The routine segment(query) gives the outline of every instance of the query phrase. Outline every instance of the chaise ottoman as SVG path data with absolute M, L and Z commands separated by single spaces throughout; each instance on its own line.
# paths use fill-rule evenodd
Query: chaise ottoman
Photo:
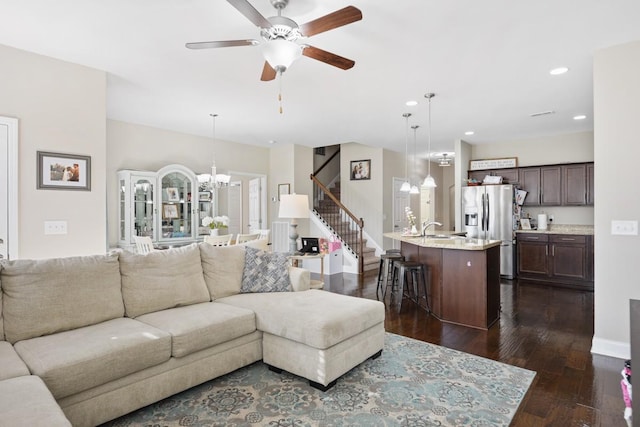
M 380 355 L 384 345 L 384 328 L 385 308 L 382 302 L 336 294 L 320 290 L 310 290 L 299 292 L 283 292 L 252 294 L 240 294 L 218 299 L 217 302 L 248 308 L 255 312 L 257 329 L 263 331 L 263 361 L 275 370 L 284 370 L 309 380 L 311 385 L 322 390 L 326 390 L 333 386 L 339 377 L 370 357 L 376 357 Z

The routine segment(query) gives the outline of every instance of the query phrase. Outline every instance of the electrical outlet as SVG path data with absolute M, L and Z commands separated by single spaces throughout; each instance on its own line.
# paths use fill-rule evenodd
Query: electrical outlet
M 638 221 L 631 221 L 613 220 L 611 223 L 611 235 L 638 235 Z
M 548 217 L 549 222 L 553 222 L 554 218 L 554 215 L 552 214 L 551 213 Z
M 67 221 L 44 221 L 44 235 L 58 235 L 67 234 Z

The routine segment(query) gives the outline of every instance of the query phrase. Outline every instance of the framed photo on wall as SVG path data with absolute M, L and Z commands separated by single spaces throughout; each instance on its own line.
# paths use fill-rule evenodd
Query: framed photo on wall
M 280 196 L 282 195 L 286 195 L 290 194 L 290 184 L 286 183 L 287 184 L 278 184 L 278 201 L 280 201 Z
M 89 156 L 37 151 L 37 189 L 78 190 L 90 191 L 91 187 L 91 157 Z
M 371 171 L 370 172 L 371 164 L 371 159 L 365 160 L 356 160 L 350 162 L 350 174 L 351 180 L 369 180 Z

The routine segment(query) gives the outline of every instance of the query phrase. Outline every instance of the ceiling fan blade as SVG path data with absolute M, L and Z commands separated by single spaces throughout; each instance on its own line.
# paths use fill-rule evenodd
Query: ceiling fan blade
M 250 39 L 244 40 L 238 40 L 220 41 L 198 42 L 186 43 L 186 47 L 190 49 L 203 49 L 216 48 L 229 47 L 244 46 L 257 45 L 260 43 L 256 40 Z
M 275 79 L 276 75 L 276 70 L 271 67 L 267 61 L 265 61 L 262 74 L 261 77 L 261 81 L 270 81 Z
M 248 19 L 258 27 L 263 28 L 271 28 L 271 23 L 259 12 L 246 0 L 226 0 L 234 7 Z
M 302 34 L 307 37 L 324 32 L 358 21 L 362 19 L 362 12 L 357 8 L 353 6 L 348 6 L 344 8 L 304 24 L 299 27 Z
M 306 44 L 302 52 L 303 55 L 342 69 L 347 70 L 351 68 L 355 65 L 355 62 L 351 60 L 326 51 Z

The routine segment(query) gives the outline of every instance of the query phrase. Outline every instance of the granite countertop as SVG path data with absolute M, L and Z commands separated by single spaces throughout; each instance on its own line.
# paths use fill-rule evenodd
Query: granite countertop
M 532 233 L 555 234 L 561 234 L 584 235 L 594 235 L 594 225 L 582 225 L 560 224 L 550 224 L 546 230 L 517 230 L 517 233 Z
M 386 237 L 423 247 L 456 250 L 485 250 L 501 244 L 501 240 L 488 240 L 471 238 L 467 238 L 462 236 L 456 235 L 456 232 L 450 231 L 438 231 L 430 235 L 429 232 L 426 237 L 416 236 L 408 236 L 398 232 L 386 233 L 382 234 Z

